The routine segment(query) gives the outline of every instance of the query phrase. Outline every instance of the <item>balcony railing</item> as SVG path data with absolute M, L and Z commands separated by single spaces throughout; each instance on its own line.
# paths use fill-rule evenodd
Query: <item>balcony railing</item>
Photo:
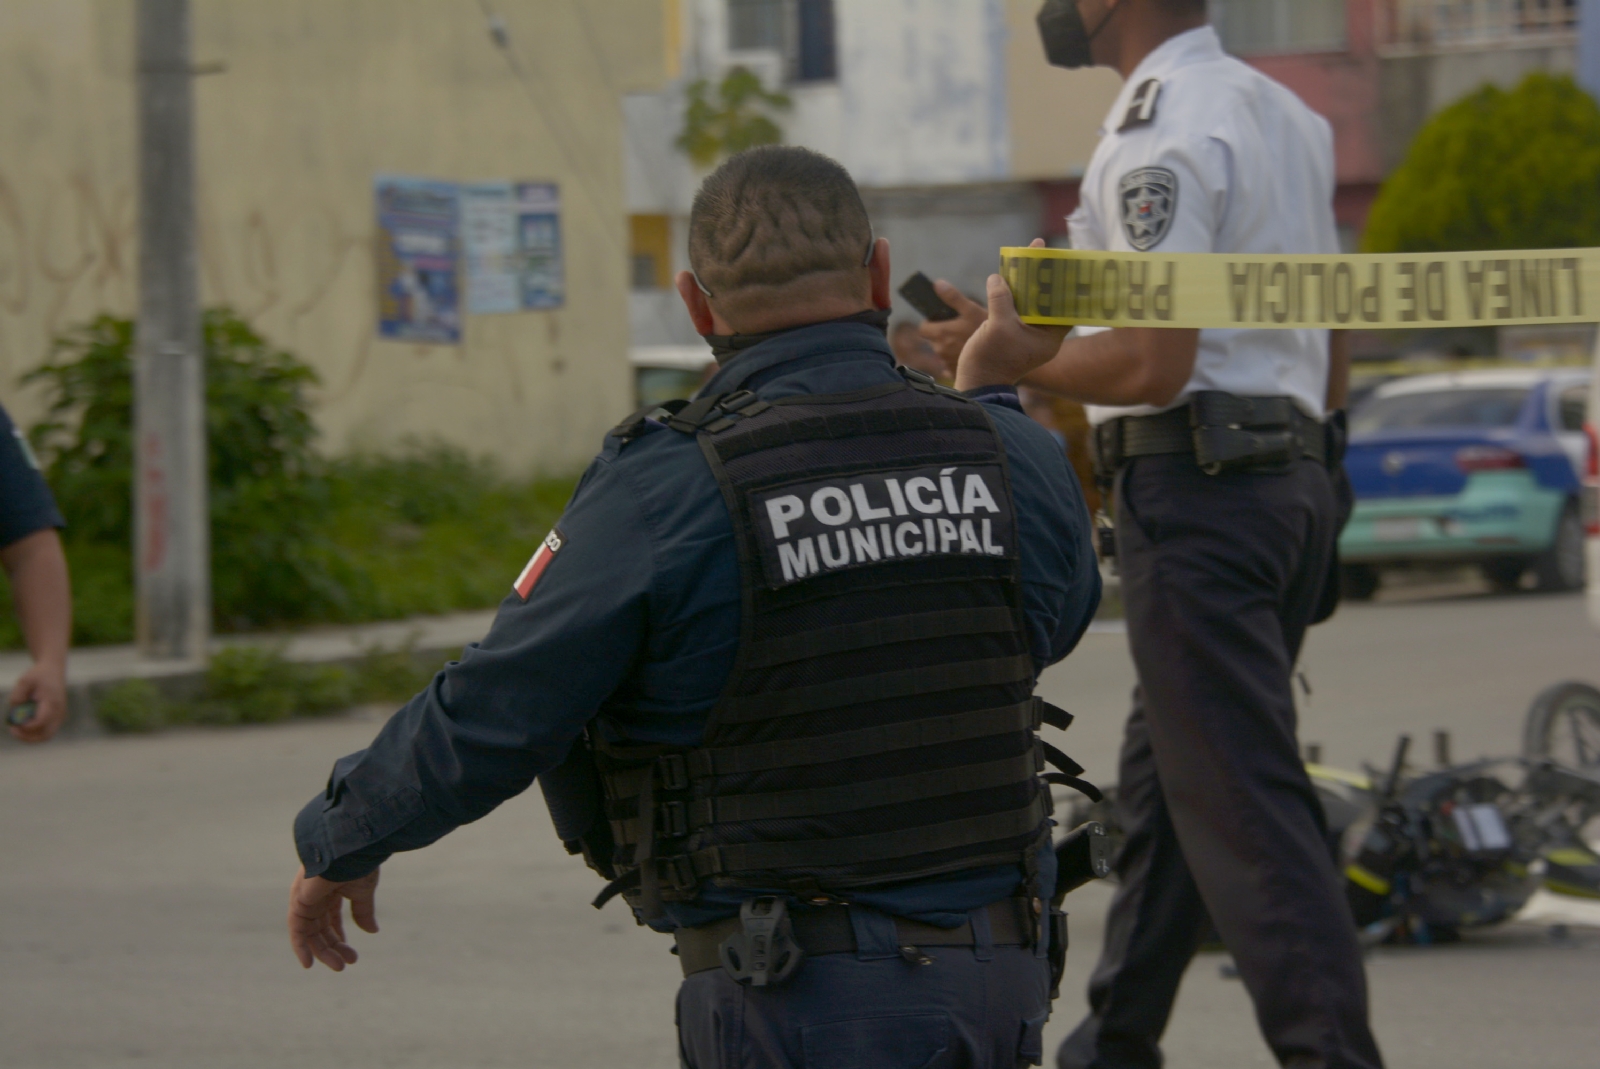
M 1573 36 L 1577 30 L 1579 0 L 1387 0 L 1384 37 L 1390 46 L 1420 48 L 1509 44 L 1524 41 Z

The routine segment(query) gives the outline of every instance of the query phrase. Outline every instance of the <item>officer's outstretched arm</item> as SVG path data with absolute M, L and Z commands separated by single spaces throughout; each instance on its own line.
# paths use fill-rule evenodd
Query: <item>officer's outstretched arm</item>
M 306 877 L 302 868 L 293 881 L 288 919 L 291 947 L 303 968 L 310 969 L 316 959 L 337 973 L 358 961 L 358 952 L 346 941 L 343 923 L 343 902 L 350 901 L 352 920 L 365 932 L 376 933 L 378 929 L 375 912 L 375 891 L 379 878 L 379 869 L 354 881 L 336 882 L 317 877 Z

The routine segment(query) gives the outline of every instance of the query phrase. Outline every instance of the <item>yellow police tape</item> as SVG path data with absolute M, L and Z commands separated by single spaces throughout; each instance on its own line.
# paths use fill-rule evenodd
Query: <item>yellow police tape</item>
M 1009 247 L 1001 249 L 1001 272 L 1015 297 L 1022 320 L 1033 324 L 1071 326 L 1279 329 L 1314 328 L 1376 329 L 1600 322 L 1600 248 L 1467 253 L 1283 256 L 1135 253 Z

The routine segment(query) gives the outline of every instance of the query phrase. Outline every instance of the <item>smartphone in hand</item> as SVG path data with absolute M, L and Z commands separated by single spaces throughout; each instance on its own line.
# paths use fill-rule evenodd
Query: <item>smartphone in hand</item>
M 37 702 L 29 700 L 18 704 L 9 708 L 6 717 L 6 724 L 18 727 L 25 725 L 33 718 L 37 711 Z
M 938 295 L 931 280 L 923 273 L 919 271 L 909 277 L 898 290 L 901 296 L 929 321 L 942 321 L 957 318 L 959 313 L 943 301 Z

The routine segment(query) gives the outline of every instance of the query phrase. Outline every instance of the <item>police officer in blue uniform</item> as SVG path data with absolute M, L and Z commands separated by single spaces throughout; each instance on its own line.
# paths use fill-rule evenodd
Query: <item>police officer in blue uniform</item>
M 64 722 L 68 713 L 65 675 L 71 628 L 71 601 L 68 569 L 58 532 L 65 524 L 30 446 L 4 409 L 0 409 L 0 563 L 10 583 L 12 597 L 33 665 L 16 680 L 8 696 L 6 718 L 9 733 L 21 742 L 36 743 L 50 740 Z
M 1036 1064 L 1064 927 L 1049 907 L 1056 878 L 1046 780 L 1072 783 L 1080 769 L 1036 733 L 1069 718 L 1031 696 L 1038 673 L 1073 649 L 1098 604 L 1099 582 L 1081 490 L 1057 446 L 1003 388 L 975 401 L 896 367 L 884 332 L 890 304 L 889 256 L 844 169 L 803 148 L 770 147 L 735 156 L 704 182 L 690 217 L 690 263 L 678 287 L 721 367 L 694 402 L 627 420 L 609 435 L 555 529 L 535 553 L 487 634 L 389 721 L 368 749 L 344 758 L 294 824 L 300 861 L 290 908 L 291 942 L 302 963 L 341 969 L 357 957 L 343 935 L 342 902 L 369 932 L 379 865 L 395 852 L 423 847 L 539 780 L 561 838 L 607 881 L 596 903 L 621 895 L 643 923 L 672 935 L 686 977 L 677 1002 L 682 1055 L 686 1066 L 923 1065 L 940 1053 L 973 1068 Z
M 966 322 L 926 328 L 945 349 L 972 336 L 961 356 L 956 385 L 969 388 L 1021 379 L 1087 403 L 1096 435 L 1098 473 L 1115 484 L 1115 553 L 1121 572 L 1130 646 L 1139 680 L 1121 754 L 1118 803 L 1127 838 L 1116 864 L 1120 882 L 1089 993 L 1090 1013 L 1058 1052 L 1061 1069 L 1154 1069 L 1179 983 L 1210 919 L 1236 959 L 1265 1037 L 1280 1063 L 1300 1069 L 1373 1069 L 1382 1063 L 1368 1024 L 1366 989 L 1356 933 L 1325 843 L 1322 812 L 1298 755 L 1291 672 L 1309 623 L 1332 609 L 1324 602 L 1339 520 L 1339 435 L 1323 418 L 1343 400 L 1347 366 L 1325 331 L 1080 329 L 1074 337 L 1021 325 L 1003 281 L 990 278 L 987 311 L 941 287 Z M 1068 220 L 1073 248 L 1181 253 L 1335 253 L 1332 131 L 1291 92 L 1223 51 L 1201 0 L 1047 0 L 1038 19 L 1047 54 L 1057 66 L 1113 66 L 1125 79 L 1083 181 L 1081 208 Z

